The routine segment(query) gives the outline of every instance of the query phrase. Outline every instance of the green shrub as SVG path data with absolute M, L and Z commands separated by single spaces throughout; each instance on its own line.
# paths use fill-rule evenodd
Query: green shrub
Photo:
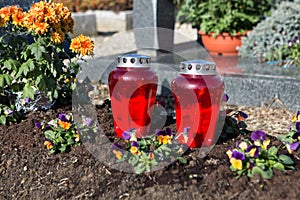
M 269 60 L 281 60 L 283 56 L 282 47 L 288 44 L 288 41 L 293 39 L 298 35 L 300 35 L 300 1 L 296 2 L 284 2 L 280 3 L 277 7 L 272 13 L 273 14 L 262 21 L 249 33 L 247 37 L 243 38 L 242 45 L 239 49 L 239 55 L 243 57 L 249 57 L 256 58 L 262 62 Z

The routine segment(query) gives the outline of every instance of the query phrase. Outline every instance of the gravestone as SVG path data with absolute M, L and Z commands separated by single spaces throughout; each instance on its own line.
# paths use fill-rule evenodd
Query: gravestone
M 32 4 L 36 2 L 38 2 L 41 0 L 0 0 L 0 8 L 12 5 L 17 5 L 19 6 L 25 11 L 29 10 Z
M 173 52 L 174 35 L 175 15 L 175 7 L 172 0 L 134 0 L 133 9 L 133 25 L 136 45 L 139 50 L 138 53 L 143 54 L 150 56 L 158 56 L 159 53 L 164 52 Z

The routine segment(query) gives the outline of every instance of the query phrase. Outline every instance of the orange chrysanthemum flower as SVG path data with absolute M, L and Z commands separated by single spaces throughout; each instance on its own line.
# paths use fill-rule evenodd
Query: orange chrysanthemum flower
M 79 53 L 84 56 L 87 55 L 92 55 L 93 53 L 94 46 L 94 42 L 88 37 L 81 34 L 77 37 L 73 39 L 72 40 L 70 47 L 71 51 L 75 53 Z
M 60 31 L 57 32 L 53 31 L 51 37 L 51 41 L 57 44 L 61 44 L 64 40 L 65 39 L 64 37 L 64 33 Z
M 67 130 L 71 127 L 71 123 L 62 121 L 59 121 L 58 123 L 63 129 Z
M 20 25 L 24 25 L 23 24 L 26 14 L 24 12 L 20 11 L 12 15 L 12 23 L 18 26 Z
M 38 22 L 34 23 L 31 27 L 31 29 L 35 31 L 36 34 L 43 34 L 47 32 L 49 27 L 50 27 L 48 23 Z

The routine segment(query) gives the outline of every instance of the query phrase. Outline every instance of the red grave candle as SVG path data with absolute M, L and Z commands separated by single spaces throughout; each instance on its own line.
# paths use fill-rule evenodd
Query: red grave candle
M 220 109 L 220 105 L 224 91 L 224 83 L 218 75 L 216 69 L 215 63 L 202 60 L 190 60 L 190 61 L 181 62 L 179 75 L 171 82 L 171 89 L 175 100 L 176 120 L 176 124 L 178 135 L 178 141 L 189 146 L 191 148 L 199 148 L 203 146 L 208 147 L 212 145 L 215 140 L 215 133 L 218 121 Z M 187 136 L 183 133 L 186 133 L 185 128 L 189 129 Z
M 118 137 L 122 137 L 122 133 L 132 128 L 136 128 L 136 137 L 143 137 L 147 136 L 150 128 L 151 118 L 151 108 L 154 104 L 156 95 L 158 78 L 154 71 L 151 70 L 150 65 L 150 58 L 146 56 L 135 54 L 128 54 L 123 56 L 119 56 L 116 69 L 112 70 L 109 75 L 108 80 L 114 124 L 115 133 Z

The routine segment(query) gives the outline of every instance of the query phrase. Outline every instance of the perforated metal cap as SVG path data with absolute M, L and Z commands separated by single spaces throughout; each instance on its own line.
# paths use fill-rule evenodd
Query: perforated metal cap
M 205 60 L 188 60 L 180 63 L 180 72 L 178 73 L 182 74 L 201 75 L 213 75 L 217 74 L 216 65 L 214 62 L 210 62 Z
M 151 61 L 150 57 L 144 55 L 136 54 L 125 54 L 127 55 L 118 56 L 117 61 L 118 62 L 117 66 L 119 67 L 123 67 L 140 68 L 149 68 L 151 63 Z

